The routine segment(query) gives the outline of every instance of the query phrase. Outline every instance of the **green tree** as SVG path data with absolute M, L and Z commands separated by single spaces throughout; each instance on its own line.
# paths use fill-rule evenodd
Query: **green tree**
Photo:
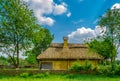
M 113 50 L 115 54 L 116 52 L 116 46 L 112 44 L 111 39 L 109 38 L 96 38 L 98 39 L 93 39 L 89 42 L 87 42 L 87 44 L 90 50 L 94 51 L 99 54 L 103 56 L 105 60 L 109 59 L 113 60 L 112 59 Z M 111 51 L 111 49 L 112 49 L 112 50 Z
M 27 57 L 28 56 L 26 60 L 30 63 L 33 64 L 37 62 L 36 57 L 37 59 L 37 56 L 47 49 L 51 43 L 54 37 L 54 36 L 50 34 L 49 30 L 44 28 L 45 29 L 41 28 L 40 31 L 34 33 L 33 39 L 33 43 L 34 45 L 33 49 L 26 52 Z M 42 33 L 42 38 L 41 36 Z M 37 37 L 36 38 L 36 36 L 37 36 Z
M 26 51 L 31 48 L 32 49 L 33 47 L 33 49 L 38 45 L 36 44 L 35 46 L 35 42 L 39 43 L 42 42 L 44 35 L 44 33 L 47 33 L 45 32 L 43 32 L 44 27 L 43 29 L 40 25 L 39 26 L 36 22 L 36 19 L 34 15 L 33 14 L 32 10 L 29 9 L 25 3 L 20 0 L 0 0 L 0 50 L 2 53 L 7 55 L 11 62 L 16 68 L 19 67 L 19 58 L 20 54 L 22 54 Z
M 112 50 L 111 53 L 111 61 L 113 64 L 117 55 L 117 52 L 114 51 L 116 50 L 117 51 L 119 47 L 120 45 L 120 9 L 115 9 L 117 8 L 111 10 L 109 9 L 106 13 L 106 14 L 101 17 L 99 21 L 99 24 L 101 28 L 105 28 L 104 32 L 105 32 L 104 36 L 110 39 L 110 40 L 112 44 L 112 46 L 110 50 Z M 116 48 L 113 47 L 116 46 Z
M 21 51 L 26 48 L 27 44 L 29 44 L 29 38 L 33 28 L 32 28 L 35 24 L 36 19 L 35 18 L 31 10 L 29 10 L 27 6 L 19 0 L 0 0 L 0 22 L 1 20 L 0 25 L 0 41 L 2 48 L 1 47 L 2 53 L 3 51 L 5 55 L 6 53 L 10 58 L 14 66 L 17 67 L 19 66 L 19 55 L 20 51 Z

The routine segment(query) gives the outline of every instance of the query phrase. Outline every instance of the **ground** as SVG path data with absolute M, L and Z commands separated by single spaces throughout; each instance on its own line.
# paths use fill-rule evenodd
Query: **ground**
M 55 74 L 57 75 L 53 74 L 52 75 L 50 74 L 46 75 L 48 76 L 44 76 L 41 74 L 38 76 L 39 75 L 35 76 L 26 77 L 16 76 L 17 77 L 11 76 L 0 76 L 0 81 L 120 81 L 120 77 L 119 76 L 115 76 L 111 77 L 102 75 L 92 75 L 88 74 L 90 75 L 86 74 Z

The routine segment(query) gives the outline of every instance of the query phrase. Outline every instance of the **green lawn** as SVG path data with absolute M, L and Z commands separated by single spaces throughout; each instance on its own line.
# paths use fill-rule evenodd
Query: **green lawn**
M 9 76 L 0 76 L 0 81 L 120 81 L 120 77 L 118 76 L 114 77 L 110 77 L 101 75 L 102 76 L 98 75 L 77 75 L 79 74 L 74 75 L 76 74 L 72 75 L 73 74 L 67 75 L 53 75 L 49 74 L 51 75 L 44 77 L 46 76 L 42 77 L 36 78 L 38 77 L 34 78 L 36 77 L 29 77 L 25 78 L 18 76 L 14 76 L 16 77 L 12 76 L 11 77 Z

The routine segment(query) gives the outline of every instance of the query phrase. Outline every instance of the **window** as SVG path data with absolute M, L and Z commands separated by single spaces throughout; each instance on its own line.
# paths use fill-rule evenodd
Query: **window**
M 40 67 L 41 70 L 52 70 L 52 63 L 50 62 L 41 62 Z

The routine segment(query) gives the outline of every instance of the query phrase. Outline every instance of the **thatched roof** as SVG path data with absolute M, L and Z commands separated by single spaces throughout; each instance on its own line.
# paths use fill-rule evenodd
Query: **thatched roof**
M 70 48 L 74 47 L 72 48 L 78 48 L 76 47 L 81 48 L 86 48 L 88 47 L 83 44 L 78 44 L 68 43 L 68 47 Z M 59 48 L 63 48 L 63 43 L 52 43 L 50 46 L 50 47 Z
M 82 44 L 74 44 L 68 43 L 68 48 L 64 48 L 63 45 L 63 43 L 54 43 L 50 45 L 50 47 L 37 57 L 38 60 L 53 59 L 102 59 L 104 58 L 100 55 L 94 52 L 89 51 L 87 47 L 88 46 L 86 46 Z

